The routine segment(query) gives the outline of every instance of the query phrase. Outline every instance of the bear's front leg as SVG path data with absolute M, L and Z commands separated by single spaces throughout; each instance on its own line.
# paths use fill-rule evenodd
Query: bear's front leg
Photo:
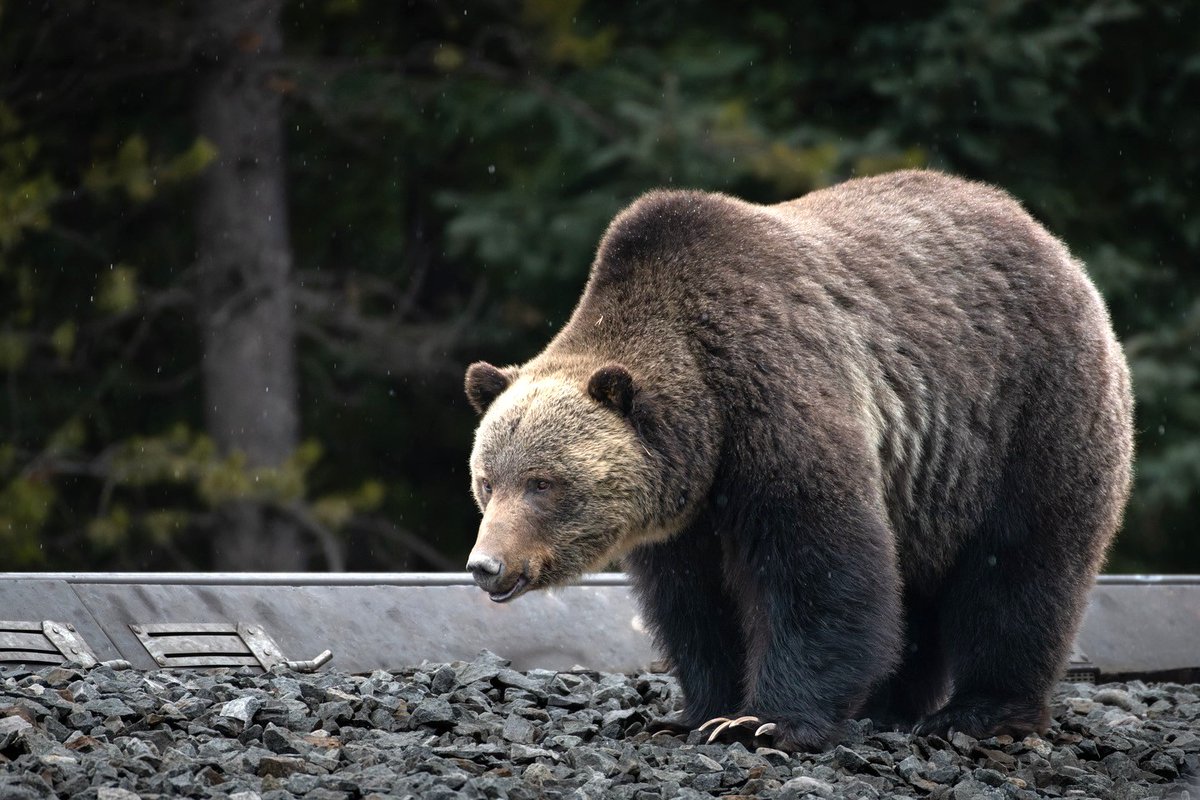
M 668 541 L 638 548 L 625 558 L 623 566 L 631 577 L 642 613 L 660 649 L 672 661 L 684 695 L 683 723 L 692 728 L 719 714 L 727 713 L 742 706 L 741 680 L 745 669 L 745 649 L 736 607 L 725 591 L 720 541 L 710 525 L 701 520 Z
M 883 517 L 882 504 L 871 497 L 870 490 L 817 471 L 807 474 L 797 469 L 791 481 L 759 485 L 749 504 L 733 510 L 727 544 L 731 586 L 737 586 L 747 650 L 746 697 L 739 716 L 752 718 L 737 724 L 760 735 L 769 734 L 781 749 L 808 750 L 825 747 L 841 726 L 862 704 L 873 687 L 893 669 L 900 655 L 902 633 L 899 579 L 892 535 Z

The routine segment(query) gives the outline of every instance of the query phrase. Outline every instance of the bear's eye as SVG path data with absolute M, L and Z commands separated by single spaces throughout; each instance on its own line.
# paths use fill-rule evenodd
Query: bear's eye
M 541 492 L 547 492 L 551 487 L 550 481 L 543 479 L 535 479 L 530 481 L 530 486 L 534 491 Z
M 484 494 L 491 494 L 492 490 L 492 485 L 489 480 L 485 478 L 486 479 L 481 479 L 481 488 Z

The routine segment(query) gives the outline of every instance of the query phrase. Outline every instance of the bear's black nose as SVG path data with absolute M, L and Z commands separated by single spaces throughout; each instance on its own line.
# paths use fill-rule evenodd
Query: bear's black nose
M 498 560 L 486 554 L 477 554 L 473 553 L 467 564 L 467 568 L 472 574 L 477 585 L 486 588 L 494 585 L 503 572 L 503 564 Z

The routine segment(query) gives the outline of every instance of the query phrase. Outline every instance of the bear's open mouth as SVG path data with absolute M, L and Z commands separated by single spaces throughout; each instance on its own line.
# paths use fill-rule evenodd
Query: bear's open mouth
M 492 592 L 488 594 L 492 602 L 503 603 L 513 598 L 522 592 L 529 584 L 529 579 L 526 573 L 522 572 L 518 577 L 512 587 L 505 591 L 501 592 Z

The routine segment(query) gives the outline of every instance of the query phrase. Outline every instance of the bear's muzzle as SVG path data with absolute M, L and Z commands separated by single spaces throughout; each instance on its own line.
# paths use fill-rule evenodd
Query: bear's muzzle
M 476 584 L 488 593 L 494 602 L 506 602 L 523 592 L 530 584 L 530 564 L 529 553 L 522 553 L 519 545 L 520 539 L 508 515 L 498 510 L 499 503 L 493 502 L 485 510 L 478 537 L 467 563 L 467 570 L 471 572 Z
M 511 572 L 505 569 L 503 563 L 491 555 L 473 550 L 467 562 L 467 568 L 471 573 L 477 585 L 489 593 L 489 598 L 495 602 L 506 602 L 519 594 L 529 585 L 529 578 L 524 570 L 517 573 L 514 580 Z

